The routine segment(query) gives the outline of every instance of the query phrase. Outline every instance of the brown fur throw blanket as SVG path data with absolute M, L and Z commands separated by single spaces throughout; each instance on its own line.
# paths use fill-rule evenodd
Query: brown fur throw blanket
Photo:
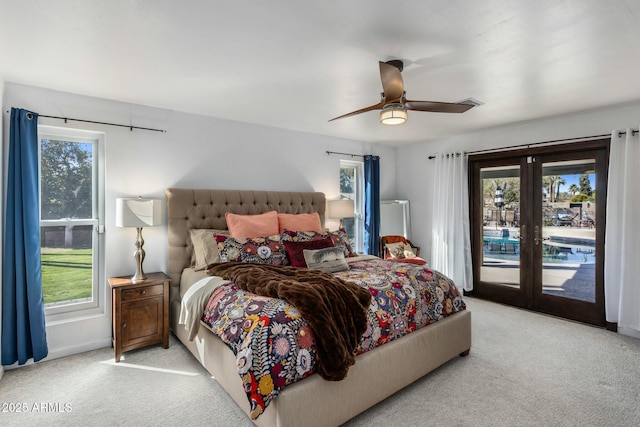
M 208 265 L 207 274 L 222 277 L 233 282 L 242 289 L 260 295 L 283 299 L 297 308 L 309 325 L 313 333 L 316 344 L 318 365 L 316 371 L 320 376 L 327 380 L 339 381 L 346 377 L 349 367 L 355 363 L 355 351 L 367 327 L 367 312 L 371 299 L 371 294 L 365 289 L 355 284 L 343 281 L 328 273 L 309 269 L 233 262 Z

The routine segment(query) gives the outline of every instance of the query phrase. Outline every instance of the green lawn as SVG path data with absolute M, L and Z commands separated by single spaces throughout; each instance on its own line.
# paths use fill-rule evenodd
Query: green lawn
M 91 249 L 85 249 L 71 250 L 65 249 L 41 248 L 42 280 L 44 303 L 46 304 L 92 297 L 92 253 Z

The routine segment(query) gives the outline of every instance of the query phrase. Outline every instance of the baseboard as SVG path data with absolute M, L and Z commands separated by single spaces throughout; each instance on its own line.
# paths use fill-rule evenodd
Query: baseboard
M 95 341 L 81 344 L 76 346 L 71 346 L 64 348 L 60 348 L 50 352 L 44 360 L 51 360 L 72 355 L 76 354 L 108 347 L 110 347 L 112 344 L 111 338 L 107 338 Z
M 640 339 L 640 331 L 634 329 L 623 327 L 618 327 L 618 328 L 617 332 L 624 335 Z
M 48 356 L 37 363 L 40 363 L 89 351 L 110 347 L 112 343 L 110 338 L 85 343 L 75 346 L 69 346 L 64 348 L 60 348 L 53 351 L 49 351 Z M 12 365 L 8 365 L 4 367 L 8 370 L 30 365 L 34 363 L 33 359 L 29 359 L 24 365 L 19 365 L 17 362 Z

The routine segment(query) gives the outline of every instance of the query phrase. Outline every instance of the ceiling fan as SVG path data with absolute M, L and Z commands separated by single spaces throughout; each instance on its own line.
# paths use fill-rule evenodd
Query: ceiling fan
M 374 110 L 382 110 L 380 114 L 380 119 L 381 123 L 389 125 L 395 125 L 404 123 L 407 119 L 407 110 L 447 113 L 462 113 L 472 108 L 477 104 L 470 100 L 456 103 L 410 100 L 406 99 L 403 80 L 401 73 L 403 69 L 403 62 L 400 60 L 392 60 L 385 62 L 379 62 L 380 73 L 383 89 L 380 102 L 374 105 L 357 110 L 334 118 L 328 121 L 331 121 L 347 117 Z

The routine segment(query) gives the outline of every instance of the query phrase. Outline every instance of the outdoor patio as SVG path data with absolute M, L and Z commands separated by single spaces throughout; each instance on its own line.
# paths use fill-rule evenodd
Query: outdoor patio
M 557 295 L 562 297 L 588 301 L 595 301 L 595 230 L 587 228 L 574 228 L 559 226 L 543 227 L 543 293 Z M 485 225 L 484 238 L 483 263 L 481 269 L 481 280 L 501 284 L 505 286 L 519 287 L 520 281 L 520 273 L 519 228 L 509 227 L 498 228 Z

